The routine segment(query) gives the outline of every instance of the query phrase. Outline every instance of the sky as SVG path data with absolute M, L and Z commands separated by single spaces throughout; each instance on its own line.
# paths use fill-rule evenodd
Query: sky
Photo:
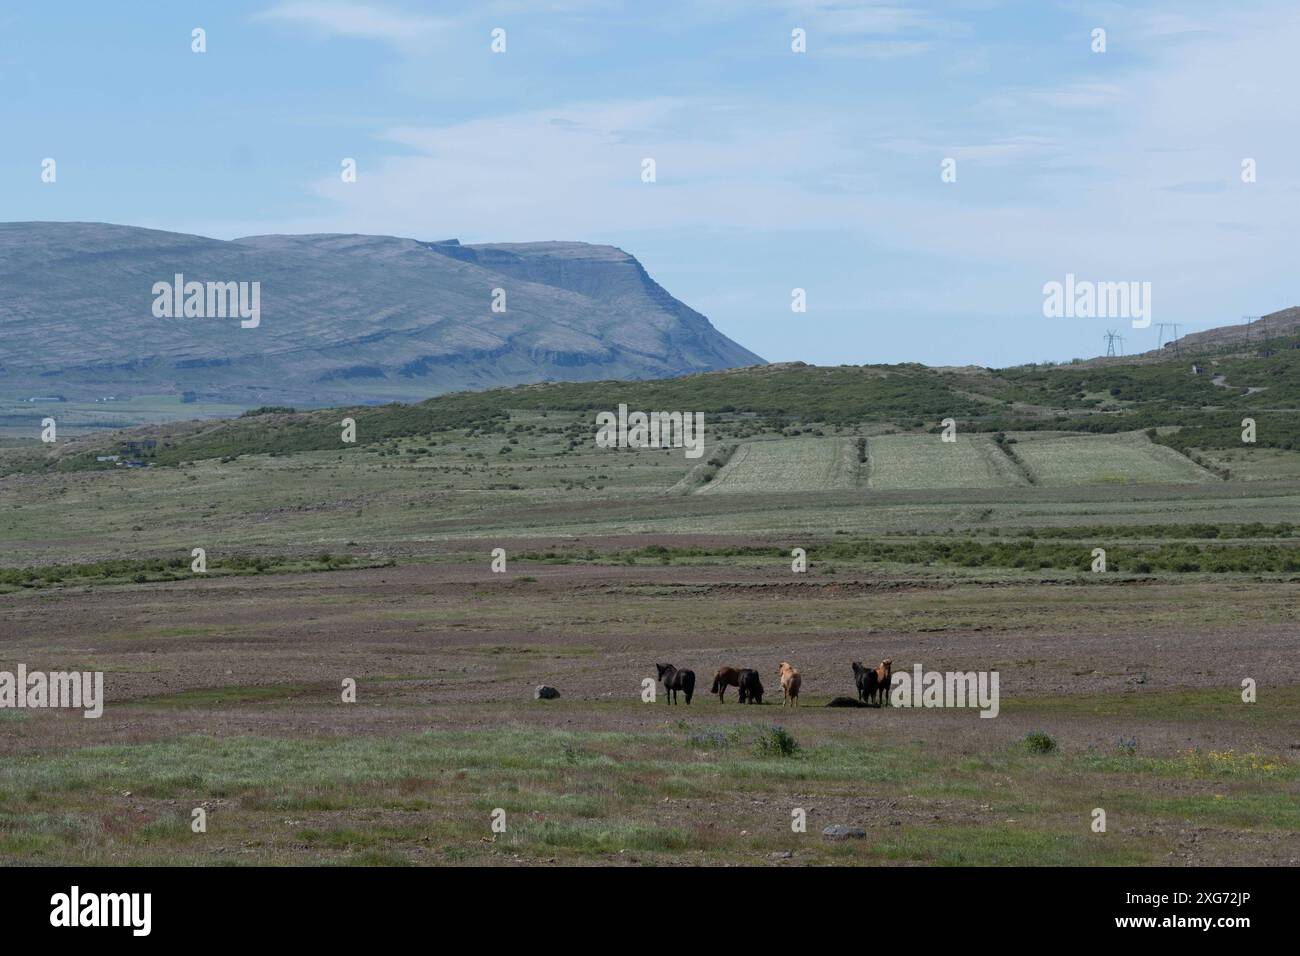
M 0 10 L 0 220 L 104 221 L 226 238 L 268 233 L 346 232 L 479 242 L 575 240 L 616 245 L 637 257 L 655 279 L 741 344 L 771 361 L 1006 365 L 1104 354 L 1104 331 L 1116 328 L 1130 353 L 1156 347 L 1163 321 L 1185 333 L 1300 304 L 1295 251 L 1300 211 L 1300 5 L 1294 0 L 1071 2 L 1044 0 L 712 0 L 623 3 L 606 0 L 481 0 L 473 3 L 325 0 L 187 2 L 7 0 Z M 1129 317 L 1045 317 L 1044 286 L 1070 276 L 1089 282 L 1149 282 L 1151 326 L 1137 329 Z M 43 160 L 56 160 L 56 182 L 42 182 Z M 792 310 L 793 290 L 804 289 L 806 312 Z M 355 182 L 342 179 L 343 160 L 356 161 Z M 194 52 L 194 29 L 203 29 L 206 52 Z M 504 52 L 493 51 L 493 30 L 504 30 Z M 643 181 L 644 159 L 654 159 L 654 182 Z

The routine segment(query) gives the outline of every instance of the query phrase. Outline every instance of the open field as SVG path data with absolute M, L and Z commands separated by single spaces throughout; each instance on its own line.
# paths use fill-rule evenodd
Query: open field
M 243 411 L 243 406 L 207 401 L 183 402 L 181 395 L 169 395 L 144 395 L 116 397 L 109 401 L 29 401 L 22 399 L 0 398 L 0 439 L 32 438 L 40 434 L 42 420 L 46 417 L 55 417 L 60 434 L 70 436 L 146 423 L 162 423 L 187 418 L 236 417 Z
M 856 483 L 856 455 L 849 440 L 842 438 L 795 438 L 766 441 L 746 442 L 740 445 L 715 478 L 701 489 L 701 493 L 769 493 L 795 489 L 804 489 L 811 492 L 854 488 Z
M 1296 709 L 1300 704 L 1300 660 L 1292 653 L 1298 584 L 1243 594 L 1239 584 L 988 586 L 900 574 L 833 575 L 816 569 L 797 583 L 777 568 L 518 564 L 494 577 L 483 562 L 62 591 L 3 596 L 6 656 L 34 667 L 104 669 L 110 703 L 99 721 L 62 713 L 9 711 L 0 726 L 0 858 L 6 862 L 367 863 L 671 862 L 1056 863 L 1294 863 L 1300 859 Z M 972 710 L 828 710 L 825 699 L 852 691 L 848 661 L 890 656 L 901 666 L 1001 671 L 1001 715 L 988 721 Z M 721 662 L 758 666 L 766 677 L 786 657 L 804 670 L 803 707 L 786 711 L 775 694 L 758 708 L 708 696 L 708 673 Z M 703 685 L 691 707 L 641 702 L 641 682 L 657 658 L 696 668 Z M 754 742 L 778 724 L 801 746 L 795 757 L 758 757 Z M 870 839 L 830 844 L 819 833 L 831 823 L 865 827 Z M 1058 752 L 1034 754 L 1021 741 L 1034 730 L 1052 735 Z M 1242 704 L 1236 686 L 1242 674 L 1259 676 L 1259 703 Z M 563 689 L 560 701 L 532 701 L 531 688 L 542 681 Z M 1090 812 L 1099 805 L 1110 814 L 1107 834 L 1089 832 Z M 507 811 L 508 831 L 493 839 L 488 816 L 497 806 Z M 208 808 L 208 834 L 190 833 L 190 810 Z M 358 681 L 357 704 L 339 701 L 343 678 Z M 791 832 L 790 811 L 806 809 L 809 833 Z
M 576 412 L 518 410 L 494 427 L 457 426 L 340 449 L 230 455 L 159 467 L 0 476 L 0 668 L 103 670 L 108 704 L 99 720 L 59 711 L 0 709 L 0 863 L 583 863 L 1292 864 L 1300 862 L 1300 657 L 1294 652 L 1300 592 L 1300 451 L 1235 452 L 1225 481 L 1139 433 L 1089 436 L 961 434 L 959 440 L 813 423 L 775 428 L 738 416 L 713 427 L 708 451 L 739 449 L 698 494 L 671 493 L 697 465 L 678 450 L 595 450 L 589 421 Z M 829 709 L 826 701 L 855 693 L 849 663 L 890 658 L 902 670 L 995 671 L 1001 676 L 999 716 L 984 720 L 975 709 Z M 714 668 L 753 665 L 768 688 L 764 706 L 721 705 L 707 693 Z M 695 669 L 698 689 L 691 707 L 641 700 L 656 660 Z M 805 677 L 799 709 L 782 709 L 774 669 L 793 660 Z M 866 838 L 832 843 L 820 831 L 833 823 L 863 828 Z M 210 574 L 187 572 L 192 548 L 206 548 Z M 808 550 L 808 572 L 791 573 L 790 549 Z M 1111 555 L 1106 574 L 1088 571 L 1095 547 Z M 189 830 L 194 807 L 208 811 L 207 834 Z M 560 700 L 532 700 L 541 682 L 560 688 Z M 1089 829 L 1095 807 L 1108 811 L 1107 833 Z M 807 811 L 808 833 L 790 830 L 794 809 Z M 1258 701 L 1242 702 L 1241 681 L 1257 681 Z M 344 680 L 357 681 L 357 703 L 341 701 Z M 509 556 L 504 574 L 489 566 L 496 547 Z M 489 829 L 495 808 L 506 811 L 506 832 Z M 788 757 L 761 749 L 793 740 Z M 1268 473 L 1238 472 L 1248 457 Z M 1029 734 L 1055 746 L 1035 753 Z
M 1158 484 L 1215 481 L 1215 476 L 1172 449 L 1154 444 L 1140 432 L 1099 438 L 1084 435 L 1044 436 L 1021 434 L 1013 436 L 1019 440 L 1013 447 L 1036 484 L 1067 487 L 1096 483 L 1123 484 Z
M 944 442 L 936 435 L 895 435 L 874 437 L 867 440 L 869 487 L 879 490 L 970 488 L 993 488 L 1028 484 L 1027 480 L 1008 456 L 999 449 L 988 435 L 960 435 L 956 442 Z M 1093 441 L 1107 441 L 1107 436 Z
M 1231 468 L 1233 476 L 1241 480 L 1268 480 L 1300 478 L 1300 455 L 1285 450 L 1266 448 L 1262 449 L 1242 448 L 1234 450 L 1197 450 L 1203 456 L 1215 466 Z

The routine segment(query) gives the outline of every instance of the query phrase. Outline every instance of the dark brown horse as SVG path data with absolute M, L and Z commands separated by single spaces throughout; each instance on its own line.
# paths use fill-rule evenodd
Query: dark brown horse
M 724 701 L 725 690 L 729 686 L 738 687 L 742 669 L 726 666 L 717 670 L 710 692 L 718 695 L 720 703 Z
M 852 662 L 852 667 L 859 700 L 865 702 L 872 702 L 878 687 L 878 677 L 876 669 L 864 667 L 861 662 Z
M 693 694 L 695 683 L 695 673 L 690 670 L 680 670 L 669 664 L 655 663 L 659 679 L 663 684 L 666 694 L 666 703 L 676 703 L 676 696 L 678 691 L 685 693 L 686 705 L 690 704 Z
M 739 703 L 744 704 L 761 704 L 764 691 L 758 671 L 751 669 L 744 669 L 739 672 L 738 683 Z

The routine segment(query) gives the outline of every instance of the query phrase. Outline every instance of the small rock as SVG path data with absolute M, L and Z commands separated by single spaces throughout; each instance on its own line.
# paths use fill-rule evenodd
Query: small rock
M 823 831 L 823 836 L 832 840 L 861 839 L 866 837 L 865 829 L 844 825 L 832 825 L 827 827 Z
M 560 692 L 555 688 L 548 685 L 538 685 L 534 691 L 534 699 L 547 699 L 545 700 L 555 699 L 560 697 Z
M 769 853 L 769 859 L 778 860 L 791 859 L 793 855 L 792 851 L 780 851 L 776 852 Z

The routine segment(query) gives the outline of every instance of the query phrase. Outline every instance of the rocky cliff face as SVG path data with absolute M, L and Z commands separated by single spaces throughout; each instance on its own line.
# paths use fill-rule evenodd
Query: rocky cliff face
M 763 360 L 717 332 L 708 322 L 653 281 L 633 256 L 613 247 L 567 242 L 476 245 L 357 235 L 260 236 L 228 241 L 115 225 L 80 223 L 0 223 L 0 395 L 55 392 L 76 396 L 186 390 L 229 401 L 335 403 L 417 399 L 448 391 L 541 381 L 650 378 L 758 364 Z M 215 313 L 233 287 L 213 290 L 206 283 L 258 283 L 257 322 Z M 174 284 L 177 275 L 199 295 L 159 296 L 156 283 Z

